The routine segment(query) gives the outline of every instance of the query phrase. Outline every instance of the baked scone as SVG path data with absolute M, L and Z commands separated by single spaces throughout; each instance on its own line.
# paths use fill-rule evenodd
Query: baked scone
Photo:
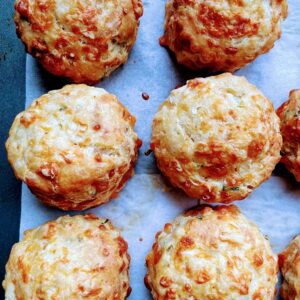
M 294 90 L 290 92 L 289 99 L 285 102 L 277 109 L 277 113 L 281 121 L 281 132 L 283 139 L 283 144 L 281 152 L 282 156 L 281 160 L 285 165 L 288 170 L 293 174 L 298 182 L 300 182 L 300 90 Z
M 300 235 L 298 235 L 289 245 L 283 252 L 279 254 L 279 264 L 284 280 L 281 289 L 281 295 L 284 300 L 300 300 Z
M 163 231 L 157 234 L 152 249 L 148 255 L 146 261 L 148 272 L 145 278 L 145 284 L 151 290 L 154 300 L 181 300 L 186 299 L 201 300 L 240 299 L 238 300 L 259 299 L 270 300 L 275 298 L 278 267 L 277 258 L 272 252 L 269 241 L 264 237 L 257 227 L 242 214 L 236 206 L 220 206 L 214 209 L 206 206 L 191 210 L 177 218 L 169 224 L 165 225 Z
M 105 203 L 117 195 L 127 181 L 134 173 L 133 169 L 141 142 L 134 131 L 135 119 L 114 95 L 108 93 L 103 89 L 86 86 L 87 85 L 68 85 L 61 89 L 52 91 L 35 100 L 26 110 L 17 115 L 9 132 L 9 137 L 6 143 L 8 158 L 16 177 L 24 181 L 35 195 L 46 204 L 65 210 L 81 210 Z
M 15 0 L 15 21 L 17 34 L 24 44 L 28 53 L 34 56 L 48 72 L 58 76 L 66 77 L 77 83 L 94 83 L 107 76 L 118 67 L 127 61 L 128 55 L 135 42 L 140 18 L 143 13 L 142 0 L 53 0 L 49 1 L 39 0 Z
M 198 0 L 168 0 L 166 5 L 165 22 L 165 32 L 160 41 L 161 45 L 166 46 L 174 53 L 179 63 L 193 70 L 205 70 L 209 72 L 226 71 L 232 72 L 244 66 L 252 61 L 259 55 L 267 52 L 273 47 L 276 40 L 280 37 L 282 20 L 287 17 L 287 0 L 272 0 L 268 1 L 254 0 L 241 0 L 237 1 L 225 0 L 214 1 Z
M 155 116 L 152 127 L 152 141 L 151 146 L 157 159 L 158 167 L 174 186 L 182 189 L 191 197 L 210 202 L 217 202 L 228 203 L 235 200 L 243 199 L 264 181 L 270 177 L 272 171 L 280 158 L 280 151 L 282 143 L 279 126 L 279 121 L 272 104 L 256 87 L 252 85 L 244 78 L 225 73 L 221 75 L 204 78 L 199 78 L 188 81 L 186 85 L 172 91 L 169 97 L 160 107 Z
M 119 230 L 115 229 L 109 220 L 98 218 L 93 215 L 78 216 L 73 217 L 64 216 L 33 229 L 26 231 L 22 240 L 14 245 L 7 263 L 5 279 L 3 283 L 6 300 L 52 299 L 61 300 L 73 299 L 84 300 L 100 299 L 113 300 L 122 300 L 127 298 L 131 291 L 129 280 L 129 271 L 130 258 L 127 252 L 128 245 L 121 236 Z

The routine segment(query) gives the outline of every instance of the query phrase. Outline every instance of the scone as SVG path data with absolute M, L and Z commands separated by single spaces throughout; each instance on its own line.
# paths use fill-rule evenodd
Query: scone
M 46 204 L 65 210 L 81 210 L 105 203 L 117 195 L 127 181 L 133 174 L 133 169 L 141 142 L 134 131 L 135 119 L 113 94 L 108 94 L 105 90 L 84 85 L 68 85 L 61 89 L 52 91 L 35 100 L 28 108 L 16 117 L 10 130 L 6 146 L 9 161 L 17 178 L 24 181 L 35 195 Z
M 174 53 L 179 63 L 193 70 L 205 70 L 211 72 L 224 71 L 228 71 L 232 72 L 244 66 L 254 60 L 259 55 L 267 52 L 274 46 L 274 42 L 280 37 L 282 20 L 286 18 L 287 14 L 287 0 L 272 0 L 268 1 L 256 0 L 241 0 L 237 1 L 223 0 L 216 1 L 210 0 L 168 0 L 166 5 L 165 22 L 165 34 L 160 38 L 161 45 L 166 46 Z
M 107 76 L 118 67 L 126 62 L 130 51 L 135 43 L 140 18 L 143 13 L 142 0 L 53 0 L 49 1 L 41 0 L 15 0 L 15 23 L 18 36 L 23 42 L 27 51 L 37 59 L 47 71 L 55 75 L 66 77 L 77 83 L 94 83 Z
M 279 264 L 284 280 L 281 289 L 281 295 L 284 300 L 300 300 L 300 235 L 296 237 L 290 244 L 283 252 L 279 254 Z
M 214 209 L 206 206 L 194 209 L 178 217 L 169 224 L 165 225 L 163 231 L 157 234 L 152 249 L 148 255 L 146 261 L 148 272 L 145 278 L 145 283 L 151 291 L 154 300 L 181 300 L 185 299 L 202 300 L 237 299 L 241 300 L 256 299 L 270 300 L 275 298 L 278 267 L 277 258 L 272 252 L 269 241 L 264 237 L 257 227 L 242 214 L 236 206 L 220 206 Z
M 300 90 L 294 90 L 290 92 L 289 99 L 285 102 L 277 109 L 277 113 L 281 121 L 281 132 L 283 139 L 283 144 L 281 152 L 282 153 L 282 157 L 281 161 L 285 164 L 286 168 L 293 174 L 298 182 L 300 182 Z
M 252 85 L 243 77 L 234 76 L 227 73 L 222 75 L 205 78 L 199 78 L 188 81 L 186 85 L 172 91 L 169 97 L 160 107 L 154 118 L 151 146 L 157 159 L 158 167 L 174 186 L 183 190 L 191 197 L 210 202 L 217 202 L 228 203 L 235 200 L 243 199 L 264 181 L 270 177 L 272 171 L 280 158 L 280 151 L 282 143 L 279 126 L 279 121 L 272 104 L 256 87 Z
M 33 229 L 25 232 L 24 238 L 13 246 L 6 268 L 6 274 L 3 283 L 6 300 L 52 299 L 61 300 L 81 299 L 90 300 L 100 299 L 113 300 L 121 300 L 126 299 L 130 292 L 128 269 L 129 271 L 130 258 L 127 252 L 128 245 L 121 236 L 119 230 L 115 229 L 108 219 L 102 219 L 92 215 L 70 217 L 64 216 Z

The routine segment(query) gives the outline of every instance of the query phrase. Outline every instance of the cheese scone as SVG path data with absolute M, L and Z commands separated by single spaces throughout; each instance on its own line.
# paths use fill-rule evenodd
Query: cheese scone
M 114 95 L 110 94 L 103 89 L 91 87 L 84 85 L 68 85 L 61 89 L 52 91 L 35 100 L 26 110 L 17 115 L 10 130 L 6 146 L 9 161 L 17 178 L 25 182 L 33 193 L 42 201 L 47 204 L 65 210 L 81 210 L 105 203 L 116 196 L 126 182 L 133 174 L 133 169 L 141 142 L 134 131 L 135 119 Z
M 243 215 L 236 206 L 221 206 L 214 208 L 206 206 L 191 210 L 180 216 L 170 223 L 165 225 L 163 231 L 157 233 L 152 249 L 148 255 L 146 261 L 148 272 L 145 278 L 145 283 L 150 290 L 155 300 L 185 300 L 189 299 L 198 300 L 228 300 L 237 299 L 241 300 L 256 299 L 270 300 L 275 298 L 278 268 L 277 257 L 272 251 L 269 242 L 254 224 Z
M 279 263 L 280 267 L 284 280 L 281 289 L 281 295 L 284 300 L 300 300 L 300 235 L 299 235 L 293 239 L 289 245 L 283 252 L 279 254 Z
M 15 0 L 15 21 L 17 34 L 24 44 L 28 53 L 34 56 L 48 72 L 58 76 L 66 77 L 77 83 L 94 83 L 107 76 L 127 60 L 129 53 L 135 42 L 140 18 L 143 13 L 142 0 L 53 0 L 49 1 L 41 0 Z
M 228 203 L 235 200 L 243 199 L 264 181 L 269 178 L 275 166 L 280 159 L 280 151 L 282 143 L 282 139 L 280 134 L 279 121 L 272 104 L 256 87 L 248 82 L 244 77 L 234 76 L 228 72 L 221 75 L 204 78 L 199 78 L 188 81 L 186 85 L 178 89 L 173 90 L 168 98 L 160 107 L 155 116 L 152 127 L 152 141 L 151 145 L 157 160 L 158 167 L 174 186 L 183 190 L 191 197 L 210 202 L 217 202 Z
M 205 70 L 211 72 L 224 71 L 228 71 L 232 72 L 244 66 L 252 61 L 258 56 L 269 51 L 273 47 L 276 40 L 279 39 L 281 32 L 281 23 L 287 16 L 287 0 L 272 0 L 268 1 L 256 0 L 241 0 L 237 1 L 225 0 L 168 0 L 166 5 L 165 22 L 165 32 L 160 41 L 162 46 L 167 46 L 175 55 L 179 63 L 191 69 L 198 70 Z
M 95 215 L 88 215 L 71 217 L 64 216 L 33 229 L 26 231 L 22 240 L 13 246 L 6 268 L 5 279 L 2 284 L 5 290 L 5 300 L 33 300 L 44 299 L 69 300 L 73 299 L 82 300 L 94 300 L 98 299 L 115 300 L 122 300 L 127 298 L 131 290 L 129 283 L 129 270 L 130 258 L 127 252 L 128 245 L 121 236 L 119 230 L 115 229 L 108 219 L 97 218 Z
M 298 182 L 300 182 L 300 90 L 294 90 L 290 92 L 289 99 L 285 102 L 277 109 L 277 113 L 281 121 L 281 132 L 283 139 L 283 143 L 281 151 L 282 156 L 281 160 L 289 171 L 293 174 Z

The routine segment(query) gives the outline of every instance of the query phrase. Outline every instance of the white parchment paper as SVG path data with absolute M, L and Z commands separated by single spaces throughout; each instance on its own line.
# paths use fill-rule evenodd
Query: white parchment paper
M 166 0 L 144 0 L 144 16 L 142 17 L 137 41 L 126 65 L 117 70 L 108 78 L 97 84 L 117 96 L 137 118 L 136 130 L 143 143 L 136 169 L 136 174 L 128 183 L 118 198 L 103 206 L 90 210 L 97 215 L 109 218 L 122 230 L 124 238 L 128 241 L 132 261 L 130 270 L 132 291 L 129 300 L 146 300 L 152 298 L 144 286 L 143 279 L 146 272 L 145 257 L 151 247 L 156 232 L 184 210 L 197 204 L 196 200 L 190 199 L 180 192 L 174 190 L 166 183 L 155 166 L 153 155 L 145 156 L 144 152 L 149 148 L 152 119 L 159 106 L 175 86 L 199 75 L 195 73 L 189 73 L 178 66 L 166 50 L 158 45 L 158 40 L 163 32 L 164 6 Z M 300 186 L 282 167 L 278 167 L 271 178 L 257 189 L 246 200 L 236 203 L 246 215 L 258 225 L 264 234 L 268 235 L 275 253 L 281 251 L 296 234 L 300 233 Z M 274 103 L 275 109 L 286 100 L 291 89 L 300 88 L 300 0 L 289 0 L 289 16 L 283 24 L 283 32 L 281 38 L 270 52 L 257 58 L 253 63 L 237 72 L 237 74 L 246 76 L 248 80 L 256 85 Z M 20 231 L 20 237 L 25 230 L 67 213 L 42 205 L 23 184 L 22 195 L 22 207 Z M 27 55 L 26 100 L 27 107 L 34 99 L 52 89 L 60 88 L 66 83 L 44 72 L 31 57 Z M 141 93 L 146 92 L 151 96 L 148 101 L 142 100 Z

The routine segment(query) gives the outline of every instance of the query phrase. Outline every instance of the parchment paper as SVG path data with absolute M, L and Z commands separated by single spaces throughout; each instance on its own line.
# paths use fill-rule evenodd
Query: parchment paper
M 190 199 L 180 192 L 171 188 L 164 180 L 155 166 L 153 155 L 145 156 L 144 152 L 149 148 L 152 119 L 159 106 L 175 86 L 199 75 L 195 73 L 189 73 L 178 66 L 168 52 L 157 43 L 163 31 L 164 8 L 165 0 L 144 0 L 144 16 L 142 17 L 137 41 L 126 65 L 117 70 L 108 78 L 97 84 L 117 96 L 137 118 L 136 130 L 143 143 L 136 169 L 136 174 L 128 183 L 118 198 L 103 206 L 90 210 L 97 215 L 109 218 L 122 230 L 124 238 L 128 241 L 131 258 L 131 267 L 130 271 L 132 291 L 129 300 L 143 300 L 152 299 L 143 282 L 145 271 L 145 257 L 153 242 L 155 234 L 166 222 L 170 221 L 184 210 L 197 204 L 196 200 Z M 272 178 L 263 184 L 247 199 L 236 203 L 247 216 L 259 226 L 263 233 L 268 235 L 275 253 L 281 251 L 296 234 L 300 233 L 300 185 L 281 167 L 277 167 Z M 248 80 L 256 85 L 274 103 L 275 109 L 286 100 L 291 89 L 300 88 L 300 0 L 289 0 L 289 16 L 283 24 L 283 32 L 281 38 L 270 52 L 261 56 L 248 66 L 236 73 L 245 76 Z M 23 185 L 22 194 L 22 207 L 20 231 L 21 238 L 24 230 L 32 228 L 66 213 L 43 205 Z M 52 89 L 60 88 L 66 83 L 44 72 L 31 57 L 27 55 L 26 100 L 26 107 L 36 98 Z M 142 100 L 141 93 L 146 92 L 151 96 L 148 101 Z

